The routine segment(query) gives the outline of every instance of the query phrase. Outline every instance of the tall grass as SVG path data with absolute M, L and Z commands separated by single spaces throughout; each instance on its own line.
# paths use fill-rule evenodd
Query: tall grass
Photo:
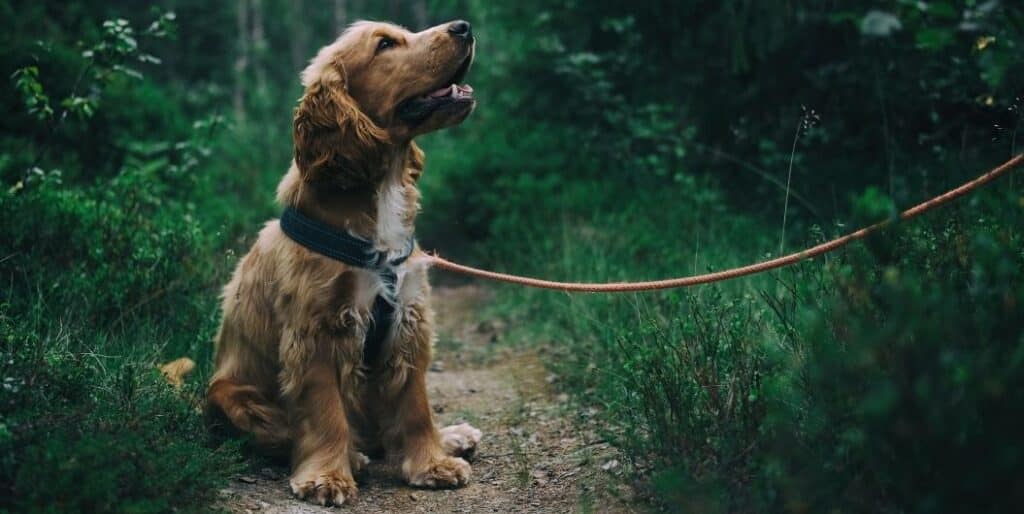
M 503 288 L 500 296 L 522 339 L 548 345 L 555 355 L 551 365 L 578 403 L 599 407 L 607 438 L 627 450 L 633 473 L 646 478 L 657 502 L 685 512 L 786 511 L 920 512 L 971 507 L 977 493 L 993 505 L 1011 506 L 1018 493 L 998 476 L 1021 467 L 1020 445 L 1003 438 L 1003 460 L 992 464 L 981 456 L 994 442 L 984 434 L 1009 434 L 1007 411 L 1024 372 L 1018 353 L 1024 340 L 1020 210 L 1005 211 L 1017 197 L 995 189 L 923 220 L 903 225 L 837 254 L 775 273 L 681 291 L 620 295 L 571 295 Z M 490 242 L 501 267 L 512 271 L 565 279 L 596 281 L 657 278 L 676 275 L 713 262 L 718 269 L 755 259 L 771 246 L 770 231 L 750 220 L 723 212 L 713 183 L 649 193 L 642 202 L 617 200 L 613 209 L 578 210 L 572 207 L 522 224 L 519 231 Z M 951 482 L 917 476 L 922 468 L 956 476 L 960 468 L 972 470 L 978 480 Z M 867 205 L 862 220 L 878 215 L 878 208 Z

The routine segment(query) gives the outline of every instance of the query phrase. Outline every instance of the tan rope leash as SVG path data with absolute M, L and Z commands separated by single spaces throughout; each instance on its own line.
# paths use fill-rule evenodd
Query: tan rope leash
M 643 282 L 583 283 L 559 282 L 484 270 L 448 261 L 435 253 L 428 255 L 431 264 L 448 271 L 491 280 L 533 287 L 571 292 L 633 292 L 685 287 L 716 282 L 758 273 L 786 266 L 830 252 L 877 231 L 891 223 L 891 220 L 886 220 L 799 252 L 741 267 L 699 275 Z M 958 187 L 899 213 L 899 218 L 903 220 L 909 219 L 954 200 L 1011 171 L 1024 163 L 1023 153 L 986 173 Z

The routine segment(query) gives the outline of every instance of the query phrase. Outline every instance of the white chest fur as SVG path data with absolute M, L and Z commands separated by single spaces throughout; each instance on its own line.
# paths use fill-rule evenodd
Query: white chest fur
M 404 248 L 413 231 L 412 219 L 417 207 L 415 194 L 410 194 L 409 187 L 403 181 L 404 167 L 393 167 L 389 171 L 376 192 L 376 234 L 375 243 L 378 251 L 395 252 L 401 252 Z

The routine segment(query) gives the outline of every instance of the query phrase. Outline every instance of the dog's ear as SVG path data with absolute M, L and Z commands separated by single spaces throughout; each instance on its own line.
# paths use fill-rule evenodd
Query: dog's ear
M 295 161 L 305 182 L 327 182 L 345 189 L 371 184 L 382 171 L 378 162 L 387 139 L 387 134 L 362 112 L 347 90 L 345 77 L 333 68 L 309 84 L 295 112 L 293 126 Z
M 414 181 L 418 181 L 422 174 L 424 167 L 425 154 L 415 142 L 411 142 L 406 161 L 406 169 L 410 176 Z

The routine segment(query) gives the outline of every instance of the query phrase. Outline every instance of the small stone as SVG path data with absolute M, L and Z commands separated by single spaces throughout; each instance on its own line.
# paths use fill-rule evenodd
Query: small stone
M 414 502 L 419 500 L 419 496 L 415 493 L 410 493 L 409 496 L 410 500 L 414 501 Z
M 432 372 L 443 372 L 444 370 L 444 365 L 442 361 L 433 361 L 429 369 Z
M 614 459 L 607 462 L 601 466 L 601 469 L 605 471 L 610 471 L 618 467 L 620 463 L 616 460 Z
M 272 468 L 266 467 L 261 469 L 261 475 L 270 480 L 277 480 L 281 478 L 281 474 Z
M 549 473 L 545 471 L 540 470 L 536 470 L 531 473 L 531 477 L 533 478 L 533 483 L 537 485 L 546 485 L 549 480 Z
M 546 376 L 545 381 L 546 383 L 551 384 L 557 381 L 559 377 L 555 374 L 550 374 Z
M 250 484 L 253 484 L 257 482 L 257 479 L 253 477 L 249 476 L 239 476 L 238 479 L 239 481 Z

